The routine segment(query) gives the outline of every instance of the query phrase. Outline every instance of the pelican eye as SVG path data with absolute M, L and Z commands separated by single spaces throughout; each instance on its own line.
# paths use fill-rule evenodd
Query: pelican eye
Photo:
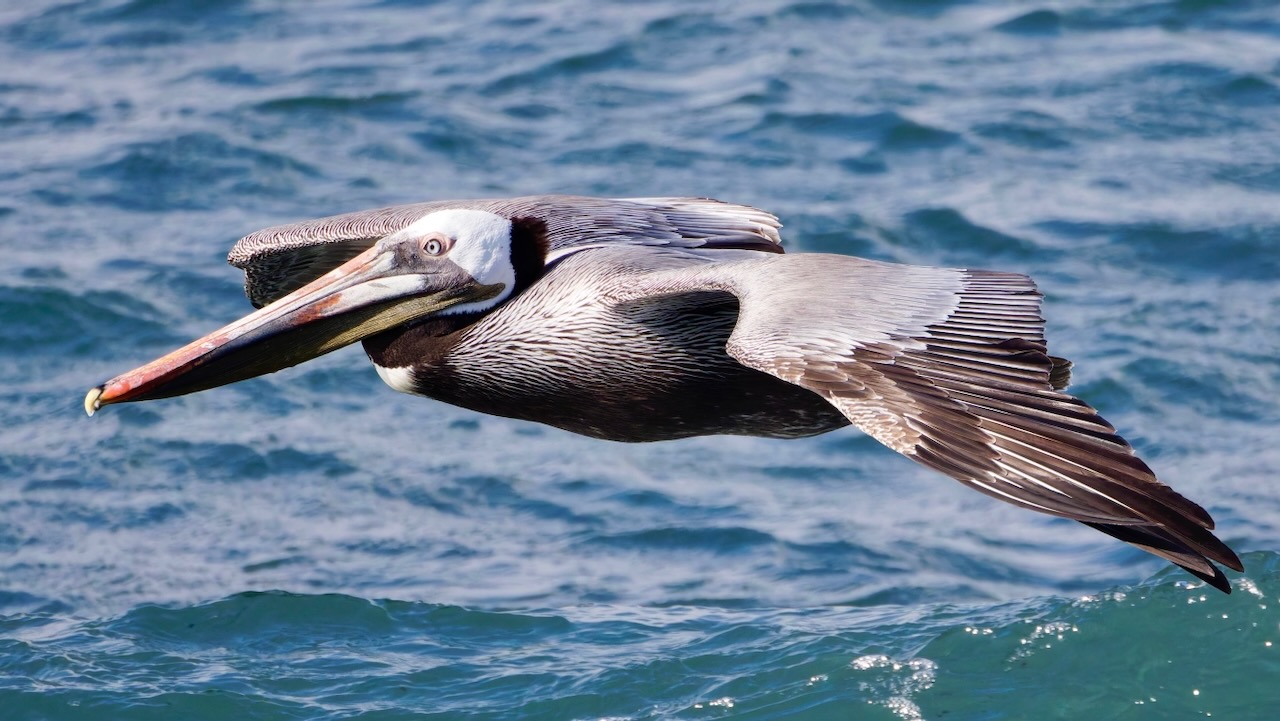
M 423 239 L 421 247 L 425 253 L 432 256 L 438 256 L 448 251 L 452 244 L 451 240 L 442 236 L 434 235 Z

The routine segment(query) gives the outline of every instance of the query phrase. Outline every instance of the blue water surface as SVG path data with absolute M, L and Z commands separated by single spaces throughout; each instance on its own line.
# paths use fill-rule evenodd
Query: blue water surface
M 953 0 L 554 2 L 47 0 L 0 7 L 0 534 L 0 719 L 1272 719 L 1280 700 L 1280 10 L 1269 0 Z M 767 208 L 781 216 L 789 249 L 1031 273 L 1045 292 L 1051 350 L 1076 361 L 1073 391 L 1100 409 L 1167 482 L 1208 508 L 1247 566 L 1228 598 L 1155 558 L 1074 523 L 1008 507 L 908 462 L 851 429 L 797 442 L 720 436 L 638 446 L 602 442 L 390 392 L 355 347 L 262 379 L 178 399 L 114 407 L 89 420 L 79 406 L 87 388 L 240 316 L 250 309 L 224 253 L 239 236 L 267 225 L 401 202 L 547 192 L 616 196 L 706 195 Z

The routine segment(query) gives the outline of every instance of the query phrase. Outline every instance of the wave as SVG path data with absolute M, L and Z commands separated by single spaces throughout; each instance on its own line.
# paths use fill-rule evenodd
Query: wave
M 21 593 L 0 597 L 4 636 L 0 641 L 0 697 L 12 718 L 29 718 L 56 706 L 92 707 L 98 715 L 168 713 L 169 717 L 204 718 L 232 710 L 265 718 L 342 718 L 354 713 L 429 712 L 459 718 L 652 718 L 728 710 L 761 718 L 822 718 L 831 714 L 872 718 L 1077 718 L 1082 709 L 1105 716 L 1147 706 L 1165 718 L 1192 712 L 1245 719 L 1280 693 L 1256 675 L 1280 653 L 1280 553 L 1250 553 L 1236 594 L 1224 597 L 1169 571 L 1142 584 L 1074 598 L 1048 597 L 994 604 L 800 608 L 646 607 L 597 605 L 507 611 L 347 596 L 255 591 L 189 607 L 141 606 L 114 618 L 84 621 Z

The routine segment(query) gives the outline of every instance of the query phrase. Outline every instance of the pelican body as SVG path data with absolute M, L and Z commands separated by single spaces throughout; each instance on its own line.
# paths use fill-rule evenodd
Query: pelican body
M 228 258 L 246 273 L 246 295 L 259 310 L 155 361 L 92 388 L 84 402 L 91 416 L 101 405 L 182 395 L 269 373 L 358 341 L 390 387 L 489 414 L 540 422 L 597 438 L 637 443 L 719 433 L 795 439 L 854 425 L 895 451 L 1001 500 L 1035 511 L 1071 518 L 1172 561 L 1222 591 L 1231 587 L 1216 563 L 1241 571 L 1239 558 L 1214 535 L 1209 513 L 1160 482 L 1121 436 L 1085 402 L 1064 392 L 1071 364 L 1048 354 L 1038 292 L 1030 278 L 1016 273 L 901 265 L 830 254 L 783 254 L 775 216 L 754 208 L 700 198 L 601 199 L 571 196 L 536 196 L 512 199 L 431 202 L 365 211 L 266 229 L 243 237 Z

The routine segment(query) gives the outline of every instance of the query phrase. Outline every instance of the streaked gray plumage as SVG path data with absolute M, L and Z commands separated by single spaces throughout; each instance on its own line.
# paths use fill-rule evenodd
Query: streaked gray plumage
M 303 288 L 335 268 L 400 235 L 431 214 L 448 209 L 481 210 L 511 221 L 511 261 L 516 267 L 514 293 L 472 313 L 437 313 L 360 336 L 377 366 L 403 373 L 407 390 L 484 412 L 538 421 L 605 439 L 643 441 L 717 433 L 794 437 L 823 432 L 851 423 L 888 447 L 994 497 L 1032 510 L 1072 518 L 1175 562 L 1224 591 L 1230 586 L 1212 560 L 1239 570 L 1237 556 L 1213 535 L 1210 514 L 1160 482 L 1112 427 L 1086 403 L 1063 392 L 1070 364 L 1047 354 L 1039 292 L 1027 276 L 1002 272 L 897 265 L 838 255 L 782 255 L 776 217 L 757 209 L 705 199 L 677 198 L 610 200 L 564 196 L 424 203 L 355 213 L 272 228 L 248 235 L 233 247 L 229 260 L 246 271 L 246 293 L 260 307 Z

